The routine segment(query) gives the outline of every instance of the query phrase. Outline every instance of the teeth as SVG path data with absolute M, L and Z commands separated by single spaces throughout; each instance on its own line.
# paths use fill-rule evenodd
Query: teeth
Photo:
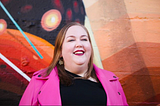
M 80 52 L 75 52 L 75 54 L 83 54 L 83 52 L 82 52 L 78 51 Z

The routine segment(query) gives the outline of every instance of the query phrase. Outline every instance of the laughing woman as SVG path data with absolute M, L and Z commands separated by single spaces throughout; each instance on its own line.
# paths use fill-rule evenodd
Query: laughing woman
M 72 22 L 62 28 L 57 36 L 55 44 L 54 56 L 52 61 L 49 67 L 43 70 L 41 70 L 35 73 L 34 74 L 31 80 L 22 97 L 19 105 L 128 105 L 126 99 L 124 92 L 118 79 L 113 73 L 99 68 L 93 64 L 93 50 L 89 34 L 86 28 L 82 25 L 78 23 Z

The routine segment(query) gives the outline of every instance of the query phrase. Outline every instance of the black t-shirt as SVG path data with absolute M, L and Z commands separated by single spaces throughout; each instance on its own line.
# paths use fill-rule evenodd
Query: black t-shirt
M 88 105 L 97 105 L 99 106 L 104 105 L 106 106 L 107 102 L 107 97 L 105 92 L 101 84 L 101 83 L 94 82 L 89 80 L 83 79 L 74 79 L 73 82 L 73 84 L 69 86 L 66 86 L 62 84 L 60 84 L 60 90 L 62 105 L 83 105 L 81 106 Z M 81 77 L 77 75 L 67 71 L 68 74 L 70 74 L 75 77 Z

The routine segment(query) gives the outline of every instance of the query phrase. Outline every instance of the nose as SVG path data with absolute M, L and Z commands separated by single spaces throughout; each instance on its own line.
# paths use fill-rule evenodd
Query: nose
M 76 44 L 76 48 L 81 47 L 83 46 L 81 41 L 77 41 Z

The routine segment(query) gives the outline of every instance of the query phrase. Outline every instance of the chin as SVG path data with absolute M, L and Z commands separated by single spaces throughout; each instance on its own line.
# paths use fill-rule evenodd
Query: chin
M 74 62 L 78 65 L 83 65 L 87 64 L 86 61 L 84 62 Z

